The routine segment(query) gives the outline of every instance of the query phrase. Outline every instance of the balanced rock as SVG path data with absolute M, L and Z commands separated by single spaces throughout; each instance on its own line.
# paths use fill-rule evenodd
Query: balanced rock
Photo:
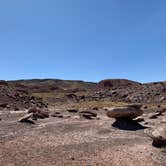
M 126 118 L 133 119 L 137 117 L 142 115 L 143 113 L 143 111 L 137 107 L 134 107 L 130 105 L 129 106 L 121 107 L 116 107 L 107 109 L 108 111 L 107 110 L 107 115 L 108 117 L 117 119 L 122 118 Z

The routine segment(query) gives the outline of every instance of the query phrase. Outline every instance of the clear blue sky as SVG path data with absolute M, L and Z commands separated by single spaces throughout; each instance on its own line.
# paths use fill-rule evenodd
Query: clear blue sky
M 15 79 L 42 78 L 51 78 L 70 79 L 92 81 L 98 81 L 107 78 L 125 78 L 142 82 L 149 82 L 153 81 L 166 80 L 166 0 L 0 0 L 0 79 L 10 80 Z

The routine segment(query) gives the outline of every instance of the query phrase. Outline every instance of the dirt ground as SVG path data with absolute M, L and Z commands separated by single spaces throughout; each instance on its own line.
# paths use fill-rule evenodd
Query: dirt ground
M 109 118 L 104 114 L 100 114 L 99 119 L 92 120 L 80 119 L 77 115 L 73 115 L 70 117 L 61 119 L 61 118 L 50 117 L 50 118 L 38 120 L 35 124 L 17 123 L 18 118 L 25 114 L 23 111 L 18 113 L 14 112 L 15 113 L 1 114 L 0 129 L 0 166 L 166 166 L 166 152 L 162 151 L 163 150 L 152 146 L 152 140 L 145 134 L 144 129 L 130 130 L 119 129 L 112 126 L 114 119 Z M 145 124 L 144 127 L 148 127 Z

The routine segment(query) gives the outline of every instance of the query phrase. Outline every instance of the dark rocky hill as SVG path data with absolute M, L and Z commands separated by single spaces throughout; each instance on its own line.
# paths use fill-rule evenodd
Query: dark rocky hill
M 166 82 L 158 82 L 142 84 L 141 83 L 124 79 L 111 79 L 103 80 L 98 83 L 79 81 L 62 80 L 54 79 L 34 79 L 30 80 L 4 81 L 0 81 L 0 108 L 6 107 L 10 107 L 16 109 L 23 108 L 27 108 L 33 104 L 37 104 L 42 106 L 45 104 L 42 102 L 47 102 L 50 104 L 63 103 L 67 103 L 83 101 L 102 101 L 125 102 L 134 103 L 132 102 L 145 103 L 166 103 Z
M 148 103 L 157 103 L 166 102 L 166 82 L 158 82 L 142 84 L 140 83 L 124 79 L 106 79 L 108 80 L 104 80 L 98 83 L 96 87 L 96 96 L 97 94 L 100 98 L 104 99 L 108 98 L 113 101 L 133 102 Z
M 88 91 L 88 90 L 93 88 L 96 84 L 95 83 L 80 81 L 61 80 L 57 79 L 33 79 L 31 80 L 23 80 L 11 81 L 7 82 L 11 85 L 14 85 L 19 87 L 19 86 L 23 88 L 32 93 L 41 93 L 47 92 L 47 93 L 55 91 L 66 91 L 71 92 L 84 91 Z
M 25 86 L 19 85 L 14 85 L 7 83 L 9 82 L 4 81 L 0 81 L 0 110 L 5 109 L 17 110 L 25 108 L 29 108 L 30 106 L 35 105 L 33 104 L 40 106 L 38 107 L 43 107 L 47 105 L 44 103 L 43 103 L 42 99 L 31 95 L 24 87 Z

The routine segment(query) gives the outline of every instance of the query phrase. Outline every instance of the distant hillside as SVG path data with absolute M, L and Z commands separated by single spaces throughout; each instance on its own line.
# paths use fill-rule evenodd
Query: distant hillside
M 142 84 L 140 83 L 124 79 L 108 79 L 99 82 L 96 87 L 96 95 L 102 99 L 109 99 L 113 101 L 133 102 L 148 103 L 157 103 L 166 102 L 166 82 L 158 82 Z
M 7 83 L 14 85 L 12 84 L 19 86 L 19 85 L 24 87 L 24 89 L 26 89 L 31 92 L 34 93 L 58 91 L 70 91 L 71 89 L 71 93 L 73 91 L 86 91 L 93 88 L 96 84 L 95 83 L 80 81 L 61 80 L 57 79 L 33 79 L 31 80 L 24 80 L 10 81 Z
M 7 83 L 9 82 L 4 81 L 0 81 L 0 110 L 5 109 L 17 110 L 25 108 L 28 108 L 35 104 L 36 105 L 38 105 L 40 107 L 44 107 L 45 105 L 40 98 L 32 96 L 31 95 L 23 86 L 17 86 Z
M 113 89 L 117 88 L 132 87 L 138 87 L 142 86 L 142 84 L 138 82 L 133 81 L 125 79 L 108 79 L 100 81 L 97 85 L 97 88 L 109 88 Z
M 103 100 L 117 101 L 128 102 L 152 103 L 157 103 L 166 102 L 166 82 L 160 82 L 141 84 L 141 83 L 125 79 L 109 79 L 103 80 L 98 83 L 80 81 L 62 80 L 56 79 L 34 79 L 30 80 L 26 80 L 8 81 L 8 84 L 17 88 L 18 89 L 27 91 L 30 94 L 35 96 L 40 97 L 45 101 L 52 104 L 60 102 L 64 103 L 69 102 L 89 101 L 96 100 L 94 101 Z
M 96 83 L 80 81 L 63 80 L 55 79 L 33 79 L 31 80 L 24 80 L 8 81 L 9 84 L 14 86 L 16 87 L 20 87 L 20 89 L 28 91 L 30 94 L 35 96 L 43 98 L 43 100 L 49 103 L 53 103 L 62 102 L 62 103 L 67 102 L 71 102 L 75 101 L 76 102 L 80 100 L 85 97 L 90 95 L 92 90 L 95 88 L 96 84 Z

